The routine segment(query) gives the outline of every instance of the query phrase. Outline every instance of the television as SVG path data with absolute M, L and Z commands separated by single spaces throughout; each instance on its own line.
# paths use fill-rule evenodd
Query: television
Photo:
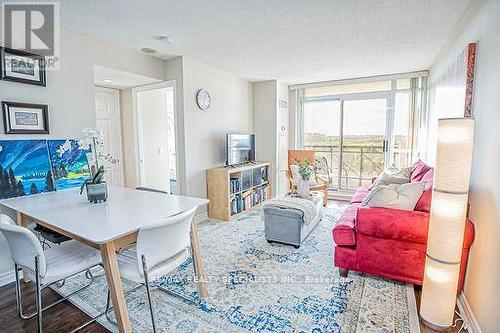
M 241 164 L 255 161 L 255 135 L 251 134 L 227 134 L 226 141 L 226 147 L 227 159 L 226 164 L 229 166 Z

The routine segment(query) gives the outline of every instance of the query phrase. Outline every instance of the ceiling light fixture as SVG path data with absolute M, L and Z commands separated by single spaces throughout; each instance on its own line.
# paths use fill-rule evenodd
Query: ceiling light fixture
M 142 48 L 141 51 L 144 53 L 149 54 L 153 54 L 157 52 L 158 51 L 152 48 L 144 47 L 146 48 Z
M 167 44 L 172 44 L 173 42 L 172 38 L 170 36 L 166 35 L 160 35 L 162 36 L 158 36 L 157 39 L 161 42 Z

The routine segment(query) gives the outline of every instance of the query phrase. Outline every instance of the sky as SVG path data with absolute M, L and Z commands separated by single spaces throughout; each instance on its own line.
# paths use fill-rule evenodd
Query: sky
M 344 135 L 384 135 L 386 126 L 386 112 L 387 104 L 385 99 L 374 99 L 368 100 L 344 101 Z M 330 101 L 324 102 L 304 103 L 304 133 L 320 133 L 329 136 L 339 136 L 340 101 Z M 396 100 L 395 134 L 406 134 L 408 128 L 407 124 L 408 118 L 408 98 L 401 93 Z

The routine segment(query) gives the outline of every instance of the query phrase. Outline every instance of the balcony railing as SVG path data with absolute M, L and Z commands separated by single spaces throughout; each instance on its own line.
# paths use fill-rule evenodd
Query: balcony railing
M 372 178 L 377 176 L 384 169 L 385 155 L 384 148 L 381 143 L 380 145 L 343 145 L 342 154 L 342 163 L 340 177 L 339 176 L 339 165 L 340 149 L 339 145 L 305 145 L 304 148 L 316 151 L 316 156 L 321 156 L 325 157 L 328 165 L 329 174 L 324 167 L 317 171 L 320 178 L 329 179 L 329 188 L 336 190 L 346 190 L 351 191 L 363 186 L 370 186 Z

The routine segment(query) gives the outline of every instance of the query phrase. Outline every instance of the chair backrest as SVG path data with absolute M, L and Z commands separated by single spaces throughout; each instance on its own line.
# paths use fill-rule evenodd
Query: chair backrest
M 297 161 L 303 162 L 307 160 L 309 160 L 311 164 L 314 164 L 315 160 L 315 151 L 309 150 L 288 150 L 288 167 L 291 165 L 297 164 Z
M 139 229 L 139 231 L 136 248 L 139 270 L 143 275 L 142 256 L 143 254 L 147 261 L 148 269 L 174 256 L 187 248 L 191 245 L 191 241 L 190 234 L 192 221 L 197 207 L 191 209 L 174 216 L 166 218 L 157 224 Z
M 34 257 L 38 256 L 39 260 L 39 276 L 45 276 L 46 264 L 44 253 L 39 241 L 35 235 L 27 228 L 16 225 L 8 216 L 1 214 L 0 217 L 0 232 L 2 232 L 7 242 L 13 262 L 25 268 L 35 271 Z

